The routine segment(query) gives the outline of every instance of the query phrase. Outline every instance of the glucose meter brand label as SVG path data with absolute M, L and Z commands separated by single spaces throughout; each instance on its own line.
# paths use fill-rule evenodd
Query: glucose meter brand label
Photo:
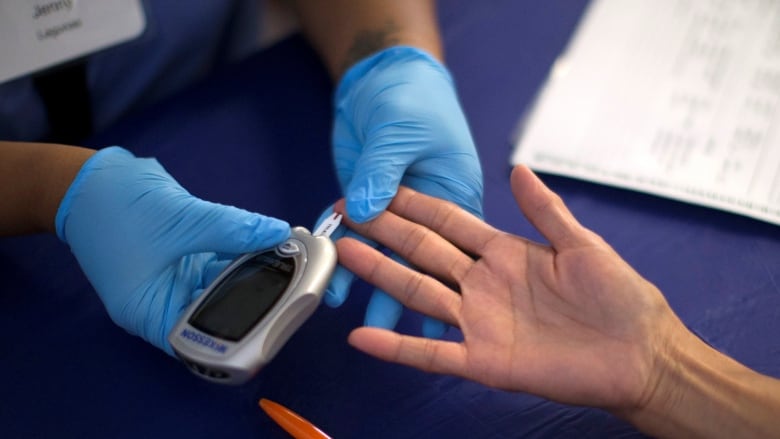
M 213 350 L 220 353 L 225 353 L 228 347 L 223 343 L 221 343 L 203 334 L 184 328 L 180 333 L 181 337 L 189 340 Z

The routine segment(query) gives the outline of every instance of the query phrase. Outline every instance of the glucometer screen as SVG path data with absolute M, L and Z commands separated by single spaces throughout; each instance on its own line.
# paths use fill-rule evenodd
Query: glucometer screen
M 272 250 L 258 255 L 240 265 L 214 289 L 193 314 L 189 321 L 192 326 L 213 336 L 232 341 L 238 341 L 266 315 L 289 285 L 295 270 L 295 261 L 291 258 L 280 258 Z

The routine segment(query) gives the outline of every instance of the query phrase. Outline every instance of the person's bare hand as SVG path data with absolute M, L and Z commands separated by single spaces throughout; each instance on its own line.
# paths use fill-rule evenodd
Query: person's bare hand
M 464 341 L 456 342 L 414 337 L 376 328 L 358 327 L 348 339 L 354 347 L 376 357 L 429 371 L 460 376 L 495 387 L 538 394 L 561 402 L 617 409 L 639 408 L 651 396 L 660 377 L 654 376 L 654 359 L 663 354 L 664 346 L 682 326 L 659 291 L 637 273 L 601 238 L 579 224 L 556 194 L 549 190 L 527 167 L 518 166 L 511 177 L 512 190 L 523 213 L 551 244 L 547 246 L 497 230 L 453 204 L 402 187 L 387 212 L 365 224 L 346 223 L 359 233 L 383 244 L 416 266 L 421 272 L 408 269 L 354 239 L 342 239 L 337 243 L 341 263 L 363 279 L 387 291 L 407 306 L 460 328 Z

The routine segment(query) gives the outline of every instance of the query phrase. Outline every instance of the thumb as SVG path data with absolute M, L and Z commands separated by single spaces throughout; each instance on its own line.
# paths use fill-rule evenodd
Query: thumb
M 552 247 L 558 251 L 587 245 L 592 243 L 592 236 L 576 219 L 559 196 L 550 189 L 525 165 L 518 165 L 513 169 L 510 179 L 511 187 L 516 201 L 522 212 L 530 222 L 549 242 Z
M 409 165 L 402 155 L 392 157 L 374 152 L 368 152 L 363 155 L 358 162 L 352 179 L 347 188 L 345 196 L 347 215 L 356 222 L 361 223 L 372 219 L 385 210 L 395 196 L 404 174 Z
M 223 205 L 193 198 L 190 204 L 185 209 L 186 214 L 180 215 L 175 225 L 176 232 L 170 234 L 171 238 L 185 243 L 184 248 L 185 253 L 212 252 L 234 254 L 250 252 L 274 246 L 282 242 L 290 236 L 290 227 L 288 223 L 278 219 L 247 211 L 236 207 Z

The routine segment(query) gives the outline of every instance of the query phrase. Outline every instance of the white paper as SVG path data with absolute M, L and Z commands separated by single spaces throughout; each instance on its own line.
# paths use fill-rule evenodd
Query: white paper
M 546 84 L 524 124 L 511 162 L 526 163 L 534 169 L 647 192 L 721 209 L 780 224 L 780 0 L 593 0 L 567 50 L 553 68 Z

